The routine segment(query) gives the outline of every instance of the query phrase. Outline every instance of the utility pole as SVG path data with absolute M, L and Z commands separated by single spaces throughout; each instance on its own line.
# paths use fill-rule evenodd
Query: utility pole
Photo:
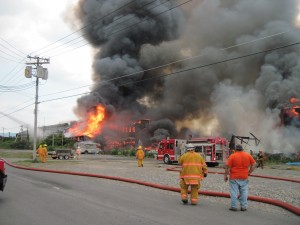
M 33 60 L 35 61 L 33 62 L 29 62 L 25 64 L 30 65 L 35 65 L 35 68 L 30 67 L 32 66 L 27 66 L 25 70 L 25 76 L 26 78 L 30 78 L 33 76 L 37 77 L 36 78 L 36 87 L 35 100 L 34 119 L 34 128 L 33 147 L 33 161 L 36 161 L 36 151 L 37 129 L 37 125 L 38 105 L 38 90 L 39 78 L 46 80 L 48 79 L 48 71 L 47 69 L 42 67 L 41 65 L 50 63 L 50 59 L 48 58 L 42 58 L 37 56 L 31 57 L 33 56 L 27 56 L 27 57 L 30 61 Z M 37 70 L 35 75 L 33 75 L 33 69 Z

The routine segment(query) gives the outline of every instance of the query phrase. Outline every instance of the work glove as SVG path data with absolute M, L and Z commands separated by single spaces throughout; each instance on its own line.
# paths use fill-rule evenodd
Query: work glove
M 204 173 L 204 177 L 207 177 L 207 173 Z

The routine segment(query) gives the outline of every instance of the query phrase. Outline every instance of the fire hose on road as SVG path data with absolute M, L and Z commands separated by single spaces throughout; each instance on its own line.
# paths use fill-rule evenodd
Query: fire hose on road
M 82 176 L 92 177 L 120 181 L 129 183 L 133 183 L 137 184 L 151 187 L 180 193 L 180 188 L 177 188 L 163 185 L 145 182 L 136 180 L 118 177 L 102 175 L 100 174 L 93 174 L 89 173 L 75 172 L 64 171 L 45 169 L 38 168 L 34 168 L 19 166 L 15 165 L 3 159 L 4 162 L 8 165 L 15 168 L 20 169 L 35 171 L 63 174 Z M 266 198 L 255 196 L 248 196 L 248 199 L 254 201 L 270 204 L 278 206 L 283 208 L 297 215 L 298 216 L 300 216 L 300 208 L 297 207 L 287 203 L 274 199 Z M 230 198 L 230 194 L 228 193 L 205 191 L 199 190 L 199 194 L 203 195 L 219 197 L 223 197 Z M 173 171 L 177 171 L 179 170 L 173 169 L 168 169 L 166 170 Z M 298 180 L 294 180 L 291 182 L 296 182 L 300 183 L 300 181 Z M 273 177 L 264 177 L 266 178 L 275 179 L 277 178 Z M 278 180 L 282 180 L 284 179 L 278 178 L 277 177 Z M 259 177 L 263 177 L 265 176 L 261 176 Z M 287 181 L 285 178 L 284 180 Z M 287 180 L 290 181 L 292 180 Z

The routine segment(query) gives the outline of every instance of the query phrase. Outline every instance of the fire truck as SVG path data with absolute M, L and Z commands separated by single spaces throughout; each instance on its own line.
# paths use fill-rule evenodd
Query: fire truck
M 205 160 L 207 165 L 213 167 L 218 166 L 220 162 L 225 162 L 229 155 L 228 140 L 222 137 L 202 137 L 200 138 L 193 138 L 188 140 L 182 139 L 167 139 L 160 141 L 159 146 L 158 144 L 157 160 L 162 160 L 166 164 L 171 164 L 177 162 L 179 158 L 185 151 L 185 144 L 192 143 L 195 147 L 195 151 L 202 155 Z
M 7 175 L 5 174 L 5 170 L 4 163 L 0 158 L 0 190 L 3 191 L 7 180 Z

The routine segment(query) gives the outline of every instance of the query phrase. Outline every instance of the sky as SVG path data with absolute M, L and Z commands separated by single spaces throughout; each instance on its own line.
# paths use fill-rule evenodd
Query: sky
M 50 58 L 50 64 L 44 64 L 43 66 L 48 69 L 48 80 L 40 80 L 38 93 L 39 97 L 38 114 L 38 126 L 51 125 L 63 122 L 68 122 L 78 119 L 73 112 L 73 108 L 76 104 L 77 97 L 71 97 L 58 100 L 52 100 L 58 98 L 70 96 L 86 92 L 88 92 L 91 84 L 91 75 L 92 51 L 90 45 L 80 39 L 80 35 L 75 31 L 67 20 L 68 14 L 71 10 L 73 4 L 78 1 L 72 0 L 45 0 L 41 1 L 31 0 L 20 0 L 16 1 L 6 0 L 0 0 L 0 81 L 1 88 L 0 93 L 0 100 L 1 104 L 0 115 L 0 132 L 5 133 L 10 132 L 14 133 L 20 131 L 22 124 L 24 131 L 27 126 L 33 127 L 34 121 L 34 106 L 36 89 L 35 86 L 36 77 L 26 78 L 24 72 L 26 66 L 25 62 L 30 62 L 26 55 Z M 66 44 L 69 40 L 75 40 Z M 63 47 L 60 43 L 64 43 Z

